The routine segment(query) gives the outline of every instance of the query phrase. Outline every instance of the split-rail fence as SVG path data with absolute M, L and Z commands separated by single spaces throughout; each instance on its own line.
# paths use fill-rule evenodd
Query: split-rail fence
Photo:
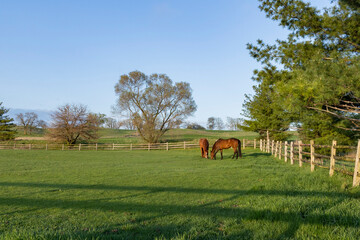
M 292 164 L 298 164 L 301 168 L 305 162 L 310 166 L 311 171 L 314 171 L 316 167 L 329 169 L 329 175 L 331 176 L 336 172 L 340 172 L 344 174 L 353 176 L 353 186 L 358 186 L 360 183 L 360 165 L 359 161 L 360 155 L 360 139 L 357 146 L 349 146 L 337 145 L 337 141 L 333 140 L 331 145 L 321 145 L 315 144 L 313 140 L 306 144 L 299 141 L 286 142 L 270 140 L 255 140 L 242 139 L 242 149 L 250 147 L 255 149 L 258 148 L 263 152 L 270 153 L 275 157 L 281 159 Z M 99 151 L 100 150 L 148 150 L 156 150 L 187 149 L 199 148 L 198 142 L 185 142 L 173 142 L 149 144 L 142 144 L 79 144 L 75 145 L 57 144 L 0 144 L 0 149 L 29 150 L 74 150 L 78 151 L 91 150 Z

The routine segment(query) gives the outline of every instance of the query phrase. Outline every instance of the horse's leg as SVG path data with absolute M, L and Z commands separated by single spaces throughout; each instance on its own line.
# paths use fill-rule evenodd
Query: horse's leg
M 201 148 L 201 156 L 203 159 L 204 155 L 204 150 L 202 146 Z
M 220 150 L 221 154 L 221 160 L 223 160 L 223 150 L 222 149 Z
M 214 160 L 216 160 L 216 155 L 219 150 L 216 150 L 214 156 Z

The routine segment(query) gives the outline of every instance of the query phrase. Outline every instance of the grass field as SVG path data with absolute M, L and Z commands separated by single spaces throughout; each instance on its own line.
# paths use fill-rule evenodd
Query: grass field
M 161 138 L 161 142 L 170 142 L 193 141 L 197 141 L 201 138 L 205 137 L 214 142 L 217 138 L 226 138 L 235 137 L 241 139 L 245 138 L 248 139 L 253 139 L 259 136 L 256 132 L 236 131 L 214 130 L 203 130 L 181 129 L 173 129 L 166 132 Z M 135 130 L 111 129 L 102 128 L 98 131 L 100 138 L 91 142 L 104 143 L 126 144 L 133 143 L 143 143 L 143 141 L 140 137 Z M 38 140 L 37 138 L 45 136 L 46 132 L 39 129 L 30 135 L 24 135 L 20 127 L 16 136 L 19 139 L 24 139 L 16 141 L 18 143 L 41 143 L 52 142 L 48 139 Z
M 242 159 L 234 160 L 230 158 L 231 150 L 224 152 L 224 160 L 211 160 L 201 159 L 199 150 L 147 151 L 104 151 L 100 152 L 56 151 L 20 151 L 4 150 L 0 152 L 0 239 L 360 239 L 360 191 L 356 188 L 351 190 L 351 178 L 341 175 L 330 178 L 327 171 L 320 169 L 311 174 L 308 167 L 299 168 L 285 163 L 257 150 L 246 149 Z

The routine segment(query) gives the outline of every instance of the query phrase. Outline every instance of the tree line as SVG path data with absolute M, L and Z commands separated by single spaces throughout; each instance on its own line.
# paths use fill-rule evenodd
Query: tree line
M 254 44 L 248 44 L 247 47 L 252 57 L 262 64 L 261 68 L 254 71 L 253 79 L 256 83 L 253 95 L 246 95 L 243 114 L 244 118 L 241 127 L 247 130 L 258 132 L 262 138 L 271 138 L 277 140 L 283 140 L 287 138 L 287 132 L 291 127 L 297 130 L 302 140 L 314 139 L 318 142 L 328 142 L 334 139 L 343 144 L 353 144 L 360 136 L 360 1 L 346 0 L 332 1 L 332 6 L 320 10 L 314 7 L 310 3 L 299 0 L 260 0 L 260 9 L 265 13 L 267 17 L 279 23 L 279 25 L 289 30 L 288 38 L 284 40 L 277 40 L 275 44 L 268 44 L 261 40 Z

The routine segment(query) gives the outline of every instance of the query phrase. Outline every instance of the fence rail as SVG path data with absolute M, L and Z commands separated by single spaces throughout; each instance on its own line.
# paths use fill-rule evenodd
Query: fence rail
M 332 176 L 335 172 L 339 172 L 353 176 L 353 186 L 358 186 L 360 183 L 360 139 L 357 146 L 347 146 L 337 145 L 337 141 L 333 140 L 331 145 L 316 145 L 312 139 L 309 143 L 305 144 L 300 141 L 293 142 L 268 140 L 255 140 L 242 139 L 242 148 L 244 149 L 248 147 L 256 149 L 257 148 L 264 152 L 270 153 L 279 159 L 283 158 L 286 163 L 289 159 L 291 165 L 298 162 L 300 168 L 305 163 L 309 163 L 311 171 L 315 171 L 315 166 L 317 167 L 329 169 L 329 175 Z M 103 144 L 79 144 L 75 145 L 55 144 L 0 144 L 0 149 L 29 150 L 62 150 L 83 151 L 90 150 L 95 151 L 106 150 L 110 151 L 115 150 L 145 150 L 149 151 L 154 150 L 189 149 L 199 148 L 198 142 L 185 142 L 171 142 L 151 144 Z M 349 155 L 352 151 L 353 155 Z
M 74 145 L 60 144 L 0 144 L 0 149 L 26 150 L 75 150 L 79 151 L 92 150 L 98 151 L 99 150 L 147 150 L 160 150 L 183 149 L 191 149 L 199 147 L 198 143 L 190 142 L 184 142 L 168 143 L 140 144 L 113 144 L 115 143 L 109 144 L 78 144 Z
M 360 165 L 359 161 L 360 155 L 360 140 L 358 140 L 357 146 L 347 146 L 337 145 L 337 141 L 333 140 L 331 145 L 316 145 L 312 139 L 309 144 L 304 144 L 300 141 L 292 142 L 291 143 L 271 140 L 260 140 L 260 150 L 271 154 L 280 159 L 284 156 L 284 161 L 287 162 L 290 156 L 290 163 L 294 164 L 297 160 L 301 168 L 304 162 L 310 164 L 311 171 L 315 171 L 315 166 L 321 168 L 329 169 L 329 175 L 332 176 L 336 172 L 341 172 L 341 173 L 353 176 L 353 186 L 358 186 L 360 183 Z M 328 152 L 328 155 L 323 152 Z

